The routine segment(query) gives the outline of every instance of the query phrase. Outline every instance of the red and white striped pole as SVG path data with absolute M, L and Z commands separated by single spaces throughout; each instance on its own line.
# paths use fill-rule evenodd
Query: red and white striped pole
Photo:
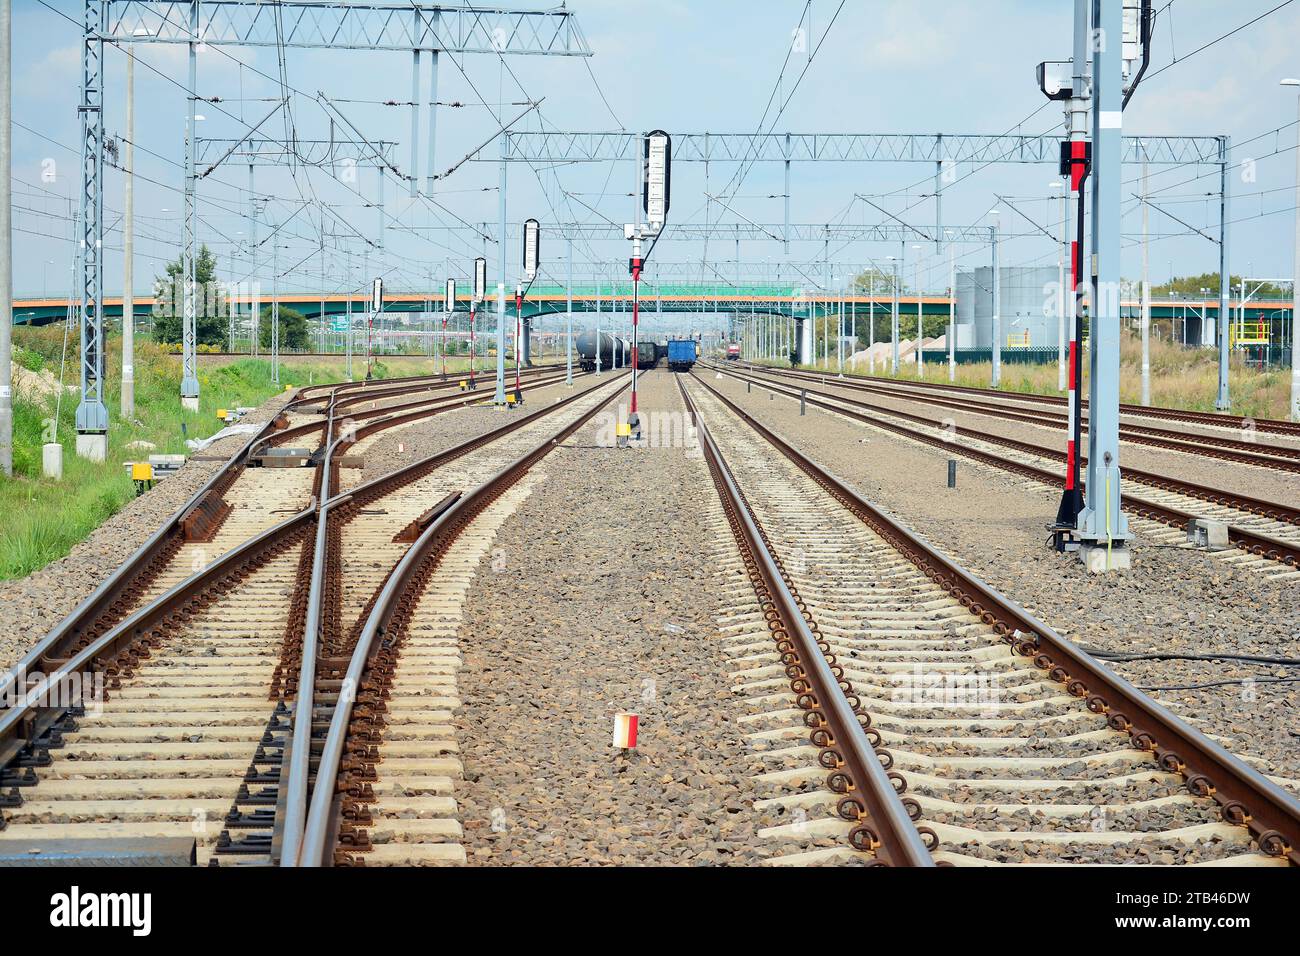
M 1068 145 L 1068 167 L 1071 197 L 1076 213 L 1076 235 L 1071 245 L 1070 268 L 1072 318 L 1068 359 L 1067 430 L 1066 463 L 1063 493 L 1056 522 L 1058 528 L 1077 528 L 1077 516 L 1083 509 L 1083 496 L 1079 480 L 1079 447 L 1081 443 L 1081 411 L 1082 361 L 1081 343 L 1084 288 L 1081 284 L 1084 223 L 1083 184 L 1089 172 L 1090 144 L 1083 140 L 1071 140 Z
M 470 310 L 470 362 L 469 383 L 471 388 L 475 387 L 476 356 L 475 358 L 476 336 L 475 324 L 476 314 L 476 301 L 472 299 Z
M 521 286 L 517 285 L 516 294 L 516 326 L 515 349 L 516 367 L 515 388 L 516 402 L 521 399 L 521 359 L 522 325 L 523 291 Z
M 639 236 L 635 241 L 634 253 L 631 262 L 631 273 L 633 281 L 633 299 L 632 322 L 633 339 L 632 346 L 632 379 L 631 404 L 629 422 L 635 431 L 638 425 L 637 384 L 637 376 L 639 365 L 639 336 L 638 332 L 639 310 L 639 283 L 643 266 L 643 260 L 640 253 L 640 241 Z

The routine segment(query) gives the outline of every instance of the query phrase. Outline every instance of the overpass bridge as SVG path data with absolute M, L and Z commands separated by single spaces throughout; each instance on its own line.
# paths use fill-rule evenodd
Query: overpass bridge
M 857 293 L 841 296 L 818 291 L 808 292 L 794 287 L 663 284 L 656 289 L 643 283 L 642 306 L 643 312 L 759 312 L 795 317 L 819 316 L 838 311 L 842 298 L 846 318 L 889 314 L 892 302 L 889 296 Z M 281 306 L 301 311 L 309 320 L 328 319 L 348 314 L 365 315 L 368 301 L 364 296 L 333 293 L 289 292 L 275 297 Z M 631 309 L 630 283 L 573 286 L 573 312 L 583 313 L 625 311 Z M 70 303 L 66 297 L 15 299 L 13 305 L 14 324 L 39 326 L 59 322 L 67 316 Z M 1204 317 L 1218 318 L 1218 299 L 1162 299 L 1151 302 L 1152 318 L 1200 323 Z M 534 286 L 524 301 L 523 317 L 528 318 L 567 313 L 568 293 L 560 286 Z M 443 293 L 390 293 L 385 295 L 385 314 L 442 312 Z M 1288 329 L 1293 304 L 1289 301 L 1251 301 L 1245 304 L 1245 322 L 1277 327 L 1278 338 L 1284 325 Z M 907 293 L 899 297 L 900 314 L 914 320 L 919 308 L 924 316 L 948 316 L 948 295 Z M 134 311 L 137 319 L 150 317 L 154 306 L 153 296 L 135 296 Z M 103 299 L 105 317 L 120 321 L 122 313 L 121 296 Z M 1133 298 L 1121 301 L 1121 318 L 1136 319 L 1140 314 L 1140 302 Z M 248 295 L 232 297 L 237 308 L 246 314 L 254 299 Z M 491 298 L 480 312 L 489 323 L 497 307 Z M 457 312 L 467 312 L 471 301 L 468 295 L 457 296 Z M 513 295 L 507 295 L 507 315 L 515 316 Z M 1240 301 L 1229 300 L 1230 315 L 1237 317 Z M 272 296 L 258 297 L 260 306 L 270 305 Z

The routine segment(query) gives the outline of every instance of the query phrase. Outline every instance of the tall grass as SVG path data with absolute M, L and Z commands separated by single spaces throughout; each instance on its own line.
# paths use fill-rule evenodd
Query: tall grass
M 1214 412 L 1218 388 L 1218 352 L 1214 349 L 1187 348 L 1155 338 L 1150 343 L 1151 402 L 1154 406 Z M 1232 413 L 1254 418 L 1286 419 L 1289 405 L 1289 370 L 1262 371 L 1246 365 L 1238 352 L 1230 357 L 1229 386 Z M 1001 391 L 1037 394 L 1058 394 L 1058 365 L 1023 365 L 1003 361 L 1001 368 Z M 1120 402 L 1138 404 L 1141 398 L 1141 346 L 1138 337 L 1126 334 L 1121 340 Z M 955 382 L 962 387 L 990 387 L 992 368 L 990 362 L 957 364 Z M 923 380 L 938 383 L 948 382 L 947 351 L 926 351 Z M 918 380 L 914 355 L 900 363 L 899 379 Z M 869 363 L 860 360 L 852 370 L 846 359 L 845 372 L 869 376 Z M 838 362 L 834 358 L 811 367 L 828 372 L 838 372 Z M 875 364 L 875 377 L 889 378 L 889 359 Z M 1085 389 L 1089 378 L 1087 351 L 1083 361 Z

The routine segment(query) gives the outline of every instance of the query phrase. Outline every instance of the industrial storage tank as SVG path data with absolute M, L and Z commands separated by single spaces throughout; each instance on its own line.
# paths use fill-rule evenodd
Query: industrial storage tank
M 1055 312 L 1058 271 L 1057 267 L 1026 267 L 1010 266 L 999 269 L 1000 289 L 1001 348 L 1047 348 L 1057 346 L 1058 324 Z M 958 273 L 956 281 L 957 349 L 992 349 L 992 268 L 986 266 Z

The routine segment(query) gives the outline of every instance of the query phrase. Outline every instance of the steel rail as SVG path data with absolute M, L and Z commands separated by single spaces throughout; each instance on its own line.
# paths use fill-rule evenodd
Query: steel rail
M 1033 658 L 1035 666 L 1075 697 L 1084 698 L 1089 711 L 1106 717 L 1107 727 L 1128 734 L 1134 748 L 1150 753 L 1163 770 L 1182 775 L 1193 796 L 1215 798 L 1226 822 L 1247 827 L 1262 851 L 1300 866 L 1300 801 L 1165 709 L 1127 681 L 965 569 L 959 566 L 907 527 L 878 508 L 763 425 L 697 375 L 696 380 L 793 463 L 905 556 L 912 564 L 995 630 L 1020 655 Z
M 367 688 L 367 669 L 378 649 L 392 649 L 406 625 L 415 599 L 408 593 L 423 582 L 463 530 L 494 501 L 545 456 L 585 424 L 621 392 L 622 387 L 608 399 L 565 426 L 467 494 L 442 501 L 446 507 L 418 537 L 386 578 L 352 652 L 321 751 L 305 827 L 295 856 L 283 855 L 282 866 L 324 866 L 332 863 L 334 830 L 340 817 L 335 803 L 340 800 L 337 781 L 358 692 Z M 590 393 L 590 389 L 529 417 L 534 420 Z M 305 781 L 308 762 L 299 760 L 299 773 Z M 302 716 L 300 710 L 295 716 L 295 731 Z M 310 710 L 306 722 L 310 727 Z
M 340 393 L 346 392 L 346 404 L 374 399 L 393 394 L 402 394 L 414 391 L 432 391 L 457 388 L 463 377 L 455 375 L 443 376 L 440 372 L 428 375 L 345 383 L 338 387 Z M 533 366 L 523 371 L 523 375 L 542 376 L 563 370 L 561 366 L 549 365 Z M 329 395 L 313 397 L 303 397 L 286 406 L 284 410 L 293 410 L 300 406 L 312 405 L 329 399 Z M 310 386 L 317 389 L 323 386 Z
M 301 855 L 308 811 L 307 794 L 310 787 L 311 733 L 315 702 L 315 680 L 322 637 L 322 614 L 326 583 L 329 516 L 335 507 L 347 506 L 342 520 L 350 520 L 360 508 L 422 477 L 426 474 L 590 395 L 597 385 L 457 445 L 359 485 L 342 494 L 326 498 L 321 507 L 315 537 L 316 543 L 307 602 L 307 617 L 302 638 L 298 691 L 293 714 L 293 741 L 288 770 L 289 794 L 283 831 L 282 865 L 294 866 Z M 332 468 L 332 454 L 345 439 L 341 437 L 330 443 L 323 464 L 326 488 Z M 616 382 L 621 375 L 606 381 Z
M 427 409 L 429 416 L 473 404 L 475 399 L 491 393 L 492 385 L 459 393 L 431 397 L 386 407 L 356 412 L 348 417 L 355 419 L 379 418 L 390 413 L 407 411 L 413 409 Z M 324 422 L 309 422 L 273 432 L 261 440 L 268 446 L 282 446 L 297 438 L 310 435 L 322 429 Z M 361 430 L 365 435 L 425 416 L 417 413 L 407 415 L 400 420 L 381 419 L 379 423 L 372 424 Z M 532 380 L 529 385 L 535 388 L 549 386 L 563 379 L 563 375 L 557 374 L 551 377 Z M 336 409 L 377 396 L 364 396 L 358 399 L 350 399 L 332 406 Z M 402 390 L 398 390 L 389 395 L 425 391 L 417 386 Z M 249 457 L 263 452 L 260 444 Z
M 1189 422 L 1239 430 L 1246 428 L 1287 436 L 1300 437 L 1300 423 L 1274 419 L 1258 419 L 1216 412 L 1205 412 L 1121 403 L 1119 407 L 1121 415 L 1142 416 Z M 1064 397 L 1031 393 L 1010 392 L 998 389 L 906 380 L 895 380 L 895 384 L 908 388 L 965 392 L 1036 403 L 1063 406 L 1068 402 Z M 804 369 L 790 369 L 791 375 L 814 376 L 821 374 Z M 1087 409 L 1088 399 L 1083 399 L 1082 406 Z M 855 374 L 855 378 L 865 378 Z
M 389 379 L 372 379 L 368 381 L 364 379 L 350 382 L 331 383 L 303 386 L 298 389 L 297 403 L 307 404 L 325 397 L 315 394 L 320 390 L 343 392 L 363 391 L 374 388 L 411 385 L 423 382 L 445 383 L 450 387 L 458 383 L 461 376 L 457 373 L 444 374 L 439 372 L 420 375 L 406 376 Z M 556 363 L 536 364 L 530 367 L 539 373 L 564 367 Z
M 1300 473 L 1300 448 L 1266 445 L 1221 437 L 1182 433 L 1160 428 L 1120 423 L 1119 438 L 1128 443 L 1192 454 L 1291 473 Z M 835 379 L 828 382 L 823 376 L 821 386 L 862 391 L 898 400 L 951 408 L 970 413 L 1042 426 L 1048 423 L 1064 426 L 1068 416 L 1048 411 L 1019 410 L 1010 406 L 976 400 L 944 397 L 892 388 L 887 385 Z M 772 370 L 762 366 L 748 366 L 750 373 L 770 375 L 778 380 L 804 381 L 781 370 Z
M 960 445 L 954 438 L 930 435 L 866 413 L 819 399 L 814 392 L 805 399 L 808 403 L 936 447 L 1032 478 L 1053 487 L 1059 487 L 1059 474 Z M 1266 502 L 1158 476 L 1148 476 L 1150 484 L 1183 493 L 1182 488 L 1195 488 L 1198 497 L 1211 503 L 1225 503 L 1244 511 L 1252 511 L 1254 506 L 1266 509 L 1257 513 L 1284 521 L 1295 509 L 1273 502 Z M 1300 566 L 1300 547 L 1267 535 L 1230 525 L 1227 529 L 1230 543 L 1253 554 L 1293 566 Z M 1174 527 L 1183 528 L 1197 515 L 1125 492 L 1125 502 L 1140 516 L 1151 518 Z M 1060 460 L 1060 453 L 1031 444 L 966 428 L 964 434 L 975 439 L 1044 457 Z M 839 396 L 832 396 L 833 400 L 867 408 L 875 408 L 888 414 L 934 428 L 943 428 L 942 423 L 914 415 Z M 799 391 L 769 381 L 755 380 L 763 387 L 792 398 L 800 398 Z M 725 374 L 745 382 L 745 376 L 727 369 L 719 369 Z M 1143 472 L 1126 472 L 1138 477 Z
M 888 865 L 930 867 L 936 865 L 900 794 L 906 784 L 901 775 L 888 773 L 864 725 L 870 726 L 870 718 L 808 614 L 802 602 L 791 589 L 727 463 L 679 376 L 678 385 L 696 428 L 709 468 L 764 612 L 768 628 L 782 653 L 782 661 L 815 746 L 821 766 L 829 771 L 827 786 L 841 797 L 836 805 L 839 816 L 854 823 L 848 840 L 856 850 L 874 849 L 877 861 Z M 936 846 L 938 836 L 926 830 Z M 913 812 L 919 815 L 920 805 L 913 803 Z
M 274 430 L 274 419 L 269 421 L 224 463 L 139 546 L 84 599 L 7 671 L 0 675 L 0 694 L 11 685 L 16 674 L 39 670 L 41 658 L 64 656 L 64 643 L 81 639 L 85 630 L 121 600 L 133 577 L 164 547 L 169 537 L 179 532 L 182 520 L 193 511 L 197 504 L 235 468 L 246 460 L 250 449 L 259 439 Z
M 1123 475 L 1147 485 L 1197 498 L 1213 504 L 1227 505 L 1241 511 L 1300 526 L 1300 508 L 1264 499 L 1260 499 L 1143 470 L 1124 468 Z M 1058 461 L 1065 461 L 1065 455 L 1059 450 L 1016 439 L 1011 439 L 963 426 L 962 431 L 988 442 L 1006 445 L 1028 453 Z M 938 422 L 863 400 L 812 389 L 804 389 L 811 394 L 938 427 L 947 427 L 945 422 Z M 788 389 L 792 386 L 753 376 L 750 380 L 767 388 Z M 743 373 L 728 369 L 721 369 L 728 374 L 743 379 Z M 1086 463 L 1088 457 L 1080 452 L 1080 461 Z
M 44 677 L 42 695 L 63 694 L 72 675 L 99 669 L 101 658 L 129 656 L 149 643 L 151 633 L 178 615 L 185 616 L 187 607 L 202 600 L 211 591 L 231 588 L 272 555 L 292 543 L 315 513 L 316 503 L 314 498 L 309 507 L 249 539 L 181 581 L 80 648 L 72 650 L 67 658 L 47 656 L 37 658 L 41 663 L 54 665 L 50 671 L 41 670 Z M 42 707 L 31 694 L 21 696 L 15 706 L 0 712 L 0 768 L 9 764 L 63 716 L 67 707 Z M 6 691 L 22 671 L 18 665 L 10 673 Z M 110 677 L 116 677 L 116 664 L 110 664 L 103 668 Z M 33 651 L 23 661 L 32 659 Z

